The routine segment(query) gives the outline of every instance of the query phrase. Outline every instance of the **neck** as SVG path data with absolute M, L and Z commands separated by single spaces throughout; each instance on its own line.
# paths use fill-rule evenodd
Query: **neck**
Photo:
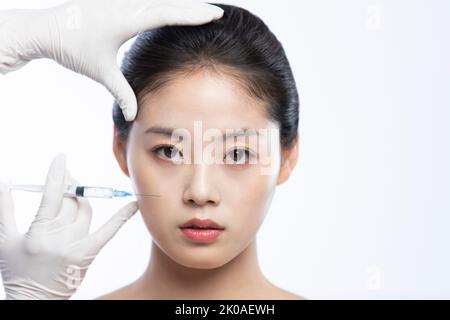
M 177 263 L 169 257 L 153 242 L 150 261 L 148 266 L 142 277 L 138 280 L 139 286 L 138 290 L 153 299 L 244 299 L 253 295 L 260 290 L 269 286 L 269 283 L 260 270 L 257 257 L 256 241 L 254 239 L 246 249 L 233 259 L 224 265 L 220 267 L 212 269 L 199 269 L 186 267 Z

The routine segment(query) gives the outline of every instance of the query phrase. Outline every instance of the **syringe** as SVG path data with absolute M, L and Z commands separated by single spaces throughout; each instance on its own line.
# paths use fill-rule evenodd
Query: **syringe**
M 134 194 L 127 191 L 122 191 L 107 187 L 78 186 L 76 185 L 66 185 L 64 188 L 64 196 L 71 197 L 82 197 L 105 198 L 112 198 L 133 196 L 139 194 Z M 10 184 L 10 190 L 15 190 L 31 192 L 36 192 L 43 193 L 46 187 L 42 185 L 20 185 Z M 159 195 L 154 195 L 146 194 L 145 196 L 159 197 Z

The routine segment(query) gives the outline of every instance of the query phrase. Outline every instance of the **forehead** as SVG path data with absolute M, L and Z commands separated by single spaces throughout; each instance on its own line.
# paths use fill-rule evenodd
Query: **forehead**
M 244 88 L 232 77 L 224 74 L 202 70 L 186 75 L 178 76 L 156 91 L 148 93 L 140 101 L 140 110 L 136 122 L 140 125 L 169 125 L 173 127 L 192 127 L 194 122 L 201 120 L 204 127 L 209 127 L 221 129 L 242 127 L 261 128 L 267 127 L 271 121 L 266 117 L 266 102 L 250 96 Z

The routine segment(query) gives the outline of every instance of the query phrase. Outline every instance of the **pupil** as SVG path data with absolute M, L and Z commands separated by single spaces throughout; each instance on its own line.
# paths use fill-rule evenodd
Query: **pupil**
M 239 161 L 240 160 L 242 156 L 242 152 L 241 151 L 243 150 L 235 149 L 234 152 L 235 157 L 234 159 L 235 161 Z M 237 159 L 236 157 L 237 155 Z
M 173 147 L 166 147 L 164 151 L 165 156 L 169 158 L 172 158 L 173 154 L 174 154 Z M 170 152 L 167 152 L 168 151 Z

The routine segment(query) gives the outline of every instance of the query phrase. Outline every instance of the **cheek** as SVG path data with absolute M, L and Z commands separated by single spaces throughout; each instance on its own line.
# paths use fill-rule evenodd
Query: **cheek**
M 160 194 L 164 196 L 172 190 L 174 186 L 173 182 L 179 180 L 181 171 L 180 167 L 160 158 L 152 152 L 150 147 L 146 149 L 142 147 L 136 147 L 129 150 L 128 157 L 127 158 L 130 176 L 131 179 L 135 188 L 136 193 L 141 194 Z
M 146 151 L 133 149 L 133 152 L 130 152 L 128 158 L 129 171 L 134 191 L 137 195 L 138 206 L 148 228 L 154 229 L 158 229 L 160 223 L 156 217 L 161 213 L 160 203 L 167 203 L 167 192 L 165 192 L 167 180 L 163 179 L 160 171 L 154 161 L 150 158 L 151 156 Z M 159 195 L 159 197 L 153 197 L 148 195 Z M 154 214 L 155 219 L 151 218 Z
M 145 224 L 152 237 L 155 241 L 164 243 L 174 236 L 178 230 L 177 221 L 175 216 L 177 211 L 173 206 L 171 201 L 160 200 L 152 201 L 145 201 L 143 206 L 140 210 Z
M 232 224 L 242 232 L 247 233 L 252 232 L 256 232 L 259 227 L 262 223 L 269 208 L 276 185 L 273 177 L 266 175 L 259 174 L 259 171 L 253 174 L 242 177 L 239 182 L 235 184 L 235 187 L 227 189 L 228 195 L 226 198 L 230 203 L 230 211 L 233 215 L 234 224 L 231 220 Z

